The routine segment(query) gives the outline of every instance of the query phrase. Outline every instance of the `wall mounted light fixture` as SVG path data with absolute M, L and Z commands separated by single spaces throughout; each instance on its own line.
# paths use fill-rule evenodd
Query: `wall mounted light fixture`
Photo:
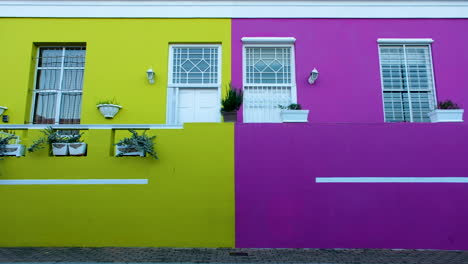
M 8 109 L 7 107 L 0 106 L 0 114 L 1 116 L 4 112 L 4 111 Z
M 154 83 L 155 73 L 151 67 L 150 70 L 149 68 L 146 72 L 147 76 L 147 78 L 150 84 L 153 84 Z
M 318 77 L 319 73 L 317 69 L 315 67 L 311 72 L 309 77 L 308 80 L 309 84 L 312 84 L 310 85 L 314 84 Z

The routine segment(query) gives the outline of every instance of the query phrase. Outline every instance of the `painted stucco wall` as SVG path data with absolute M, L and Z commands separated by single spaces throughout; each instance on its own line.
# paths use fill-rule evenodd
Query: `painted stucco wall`
M 316 177 L 466 177 L 468 173 L 466 158 L 468 154 L 468 126 L 464 124 L 419 124 L 401 123 L 393 124 L 236 124 L 236 247 L 273 248 L 388 248 L 468 250 L 468 212 L 467 208 L 468 194 L 468 184 L 464 183 L 315 183 Z
M 3 51 L 0 66 L 1 97 L 0 104 L 9 108 L 7 113 L 10 117 L 10 124 L 22 124 L 29 121 L 34 75 L 34 69 L 37 45 L 71 43 L 86 43 L 86 61 L 84 77 L 81 124 L 140 124 L 144 123 L 161 124 L 166 123 L 166 112 L 169 44 L 222 44 L 222 72 L 223 88 L 229 83 L 231 74 L 230 63 L 231 26 L 230 19 L 39 19 L 41 18 L 29 19 L 0 18 L 0 47 Z M 113 120 L 105 120 L 95 106 L 98 101 L 114 99 L 124 107 Z M 151 66 L 156 73 L 155 84 L 149 84 L 146 78 L 146 72 Z
M 100 130 L 89 130 L 84 132 L 84 141 L 88 143 L 88 155 L 84 157 L 58 157 L 48 156 L 46 148 L 19 158 L 7 157 L 0 161 L 0 180 L 21 179 L 149 179 L 149 184 L 138 185 L 0 185 L 0 246 L 131 246 L 188 247 L 234 247 L 234 161 L 233 124 L 218 124 L 186 124 L 184 129 L 147 130 L 147 135 L 157 135 L 155 148 L 160 159 L 133 157 L 113 157 L 113 143 L 130 134 L 126 131 Z M 38 130 L 29 130 L 23 132 L 17 131 L 27 145 L 40 134 Z
M 432 50 L 436 87 L 436 95 L 439 100 L 451 99 L 463 107 L 468 107 L 468 80 L 465 76 L 468 63 L 468 53 L 464 51 L 468 45 L 468 34 L 461 34 L 468 26 L 468 19 L 232 19 L 232 68 L 233 84 L 242 87 L 242 37 L 296 37 L 295 49 L 297 93 L 298 101 L 305 109 L 310 109 L 309 121 L 313 123 L 328 122 L 384 122 L 377 38 L 433 38 Z M 315 66 L 320 73 L 319 80 L 312 86 L 307 83 L 307 78 Z

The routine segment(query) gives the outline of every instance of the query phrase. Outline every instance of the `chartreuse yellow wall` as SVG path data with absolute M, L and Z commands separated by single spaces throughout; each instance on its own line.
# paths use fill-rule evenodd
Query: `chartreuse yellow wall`
M 30 121 L 30 112 L 34 75 L 34 62 L 32 58 L 36 56 L 36 47 L 42 45 L 59 45 L 69 43 L 85 43 L 87 48 L 84 78 L 81 124 L 139 124 L 144 123 L 165 124 L 168 75 L 169 44 L 222 44 L 222 80 L 224 89 L 230 81 L 231 67 L 230 59 L 231 49 L 231 19 L 76 19 L 0 18 L 0 48 L 2 52 L 0 64 L 0 93 L 0 106 L 7 106 L 10 123 L 20 124 Z M 101 100 L 114 98 L 123 108 L 113 120 L 105 120 L 96 108 L 96 103 Z M 146 72 L 151 66 L 156 74 L 155 84 L 149 84 L 146 78 Z
M 124 136 L 131 135 L 128 131 L 101 130 L 97 129 L 85 131 L 83 137 L 89 148 L 86 157 L 50 157 L 46 148 L 23 157 L 8 157 L 0 161 L 0 179 L 149 179 L 149 184 L 142 185 L 0 185 L 0 246 L 144 246 L 167 247 L 234 247 L 234 164 L 233 125 L 225 123 L 215 124 L 200 124 L 186 124 L 184 129 L 167 129 L 147 130 L 147 135 L 157 135 L 155 147 L 160 159 L 136 157 L 112 157 L 112 144 Z M 16 133 L 26 139 L 23 143 L 28 144 L 40 135 L 38 130 L 30 130 Z
M 100 129 L 84 130 L 83 140 L 89 145 L 86 157 L 53 157 L 44 149 L 19 158 L 8 157 L 0 161 L 0 180 L 17 179 L 150 179 L 147 185 L 0 185 L 0 246 L 152 246 L 175 247 L 234 247 L 234 129 L 232 124 L 222 123 L 186 124 L 183 129 L 158 129 L 146 131 L 150 135 L 156 135 L 156 149 L 160 159 L 133 157 L 113 157 L 113 144 L 130 133 L 124 130 Z M 0 22 L 0 48 L 3 52 L 0 61 L 0 105 L 8 107 L 9 124 L 23 124 L 29 122 L 34 73 L 34 58 L 37 45 L 44 44 L 85 43 L 87 48 L 81 120 L 81 124 L 165 124 L 169 43 L 216 43 L 222 45 L 222 78 L 224 87 L 230 80 L 230 20 L 226 19 L 24 19 L 2 18 Z M 115 98 L 124 108 L 114 119 L 104 119 L 96 108 L 97 100 Z M 42 134 L 38 129 L 14 130 L 21 138 L 23 144 L 29 145 Z M 144 72 L 152 66 L 156 73 L 156 84 L 149 85 Z

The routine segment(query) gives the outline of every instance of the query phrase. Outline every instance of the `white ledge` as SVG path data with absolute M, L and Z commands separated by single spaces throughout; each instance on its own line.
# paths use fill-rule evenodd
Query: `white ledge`
M 468 177 L 316 177 L 316 183 L 468 183 Z
M 292 37 L 243 37 L 241 41 L 245 44 L 294 44 L 296 40 L 296 38 Z
M 368 0 L 364 1 L 352 0 L 345 1 L 317 0 L 288 1 L 284 0 L 269 1 L 235 0 L 214 0 L 170 1 L 164 0 L 138 1 L 43 1 L 0 1 L 0 17 L 26 17 L 111 18 L 468 18 L 468 5 L 467 1 L 447 0 L 410 0 L 402 1 L 380 0 Z
M 115 184 L 119 185 L 126 184 L 148 184 L 148 179 L 25 179 L 23 180 L 0 180 L 0 185 L 106 185 L 111 184 L 115 185 Z
M 434 40 L 430 38 L 420 38 L 408 39 L 384 38 L 380 38 L 376 41 L 380 44 L 430 44 L 434 42 Z
M 29 124 L 27 125 L 0 125 L 0 129 L 10 129 L 14 130 L 15 129 L 19 130 L 23 129 L 44 129 L 48 127 L 52 127 L 54 129 L 74 129 L 78 130 L 95 129 L 183 129 L 183 124 L 177 125 L 155 124 L 130 124 L 110 125 L 94 124 L 96 125 L 91 124 L 87 125 L 83 124 L 71 125 L 61 124 L 63 125 L 39 124 Z

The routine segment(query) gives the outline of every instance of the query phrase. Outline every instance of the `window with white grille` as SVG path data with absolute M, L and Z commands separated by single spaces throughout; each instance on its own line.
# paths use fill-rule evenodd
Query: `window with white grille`
M 379 46 L 383 94 L 384 112 L 386 122 L 429 122 L 428 113 L 435 108 L 434 82 L 431 55 L 430 45 L 406 44 L 388 44 Z
M 190 45 L 178 44 L 170 46 L 169 69 L 168 92 L 167 123 L 204 122 L 220 122 L 220 96 L 221 74 L 221 45 Z
M 33 109 L 32 122 L 35 124 L 79 124 L 80 120 L 83 80 L 85 61 L 85 47 L 40 47 L 38 50 L 38 55 L 36 59 L 36 73 L 34 94 L 33 101 Z
M 296 102 L 296 95 L 294 65 L 294 49 L 293 45 L 270 45 L 266 44 L 248 45 L 244 45 L 243 81 L 244 85 L 244 100 L 243 104 L 244 122 L 281 122 L 279 105 L 287 105 Z

